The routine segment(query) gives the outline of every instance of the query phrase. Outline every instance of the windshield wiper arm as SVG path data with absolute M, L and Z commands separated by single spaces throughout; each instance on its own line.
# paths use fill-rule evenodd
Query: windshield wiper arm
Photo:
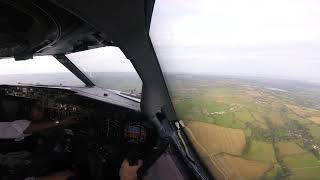
M 54 55 L 55 58 L 63 65 L 69 70 L 84 83 L 87 87 L 91 87 L 95 86 L 93 82 L 80 70 L 79 70 L 77 66 L 75 66 L 64 54 L 60 54 L 58 55 Z

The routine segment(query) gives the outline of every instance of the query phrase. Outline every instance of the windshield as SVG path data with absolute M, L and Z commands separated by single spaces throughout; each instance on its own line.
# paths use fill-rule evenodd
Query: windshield
M 97 86 L 108 89 L 124 91 L 134 96 L 140 97 L 142 86 L 142 82 L 140 78 L 131 63 L 124 55 L 121 50 L 117 47 L 103 47 L 79 52 L 66 55 L 81 71 L 85 73 L 88 78 Z
M 0 59 L 0 84 L 7 84 L 11 85 L 20 84 L 49 85 L 62 86 L 71 86 L 82 87 L 86 85 L 81 81 L 59 62 L 55 58 L 51 56 L 38 56 L 28 60 L 22 61 L 16 61 L 12 58 L 8 59 Z
M 243 0 L 239 1 L 227 0 L 223 1 L 209 0 L 163 0 L 156 1 L 150 31 L 150 35 L 162 68 L 177 115 L 186 125 L 185 131 L 197 151 L 203 162 L 217 179 L 319 179 L 320 175 L 320 36 L 320 2 L 316 0 L 307 1 L 303 0 Z

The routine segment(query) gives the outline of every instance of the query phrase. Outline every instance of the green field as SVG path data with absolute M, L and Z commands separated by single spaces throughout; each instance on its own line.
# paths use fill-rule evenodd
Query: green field
M 291 170 L 292 174 L 290 177 L 290 180 L 319 180 L 320 174 L 320 167 L 316 167 L 314 168 L 297 169 L 295 169 Z
M 251 160 L 255 160 L 268 163 L 275 163 L 276 161 L 275 153 L 273 147 L 271 143 L 264 142 L 258 141 L 252 141 L 250 145 L 249 150 L 248 152 L 244 154 L 244 157 Z
M 318 125 L 313 124 L 309 126 L 308 126 L 310 130 L 311 135 L 315 138 L 318 139 L 320 139 L 320 126 Z
M 227 104 L 223 103 L 218 103 L 213 100 L 211 101 L 207 101 L 207 99 L 203 97 L 198 97 L 189 100 L 185 100 L 176 104 L 176 110 L 178 117 L 179 117 L 184 120 L 197 120 L 201 121 L 215 124 L 220 125 L 224 127 L 237 128 L 244 128 L 244 122 L 238 121 L 235 119 L 233 114 L 229 112 L 227 112 L 224 114 L 214 114 L 212 113 L 218 112 L 222 112 L 230 107 Z
M 218 77 L 199 77 L 195 80 L 191 77 L 187 78 L 182 76 L 175 81 L 181 83 L 170 84 L 172 92 L 174 105 L 179 119 L 186 121 L 199 121 L 215 125 L 226 128 L 239 129 L 243 131 L 245 135 L 246 143 L 245 147 L 240 158 L 260 163 L 268 164 L 271 168 L 261 177 L 257 174 L 256 178 L 269 179 L 286 179 L 289 177 L 293 179 L 314 179 L 318 174 L 315 169 L 319 166 L 320 152 L 320 125 L 308 119 L 308 118 L 320 113 L 320 91 L 312 91 L 308 89 L 318 89 L 309 84 L 305 84 L 298 86 L 292 82 L 272 80 L 256 80 L 238 79 Z M 224 136 L 218 136 L 222 138 L 219 142 L 228 141 Z M 267 87 L 281 86 L 281 88 L 270 89 Z M 203 146 L 206 146 L 205 141 L 201 140 Z M 210 141 L 208 145 L 215 143 Z M 217 136 L 216 132 L 211 134 Z M 288 89 L 283 91 L 282 88 Z M 222 162 L 218 164 L 226 164 Z M 202 81 L 198 79 L 205 79 Z
M 274 164 L 273 168 L 269 171 L 265 173 L 263 177 L 259 178 L 262 180 L 267 180 L 276 179 L 275 177 L 283 171 L 281 165 L 277 164 Z
M 286 165 L 290 168 L 298 168 L 315 167 L 320 166 L 320 162 L 315 156 L 310 153 L 304 153 L 302 154 L 298 154 L 285 156 L 283 159 L 285 165 Z

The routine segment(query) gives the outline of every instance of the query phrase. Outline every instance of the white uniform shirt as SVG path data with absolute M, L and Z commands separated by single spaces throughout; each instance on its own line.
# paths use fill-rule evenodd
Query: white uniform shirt
M 27 129 L 31 122 L 27 120 L 15 120 L 17 121 L 9 122 L 0 122 L 0 139 L 14 139 L 17 141 L 19 141 L 23 139 L 30 134 L 24 134 L 24 131 Z

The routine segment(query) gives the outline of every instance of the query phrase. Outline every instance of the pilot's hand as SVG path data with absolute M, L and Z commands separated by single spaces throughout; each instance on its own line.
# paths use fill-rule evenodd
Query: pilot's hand
M 54 173 L 50 175 L 39 177 L 34 178 L 34 179 L 39 180 L 66 180 L 70 177 L 75 175 L 74 174 L 72 171 L 67 170 L 65 171 Z
M 79 119 L 79 117 L 75 116 L 69 116 L 71 117 L 64 118 L 60 123 L 61 125 L 65 127 L 71 125 L 76 124 L 80 122 Z
M 135 180 L 139 179 L 137 177 L 137 173 L 138 169 L 142 166 L 143 162 L 142 160 L 138 160 L 138 165 L 132 166 L 130 166 L 128 161 L 126 158 L 122 163 L 121 167 L 119 172 L 120 180 Z

